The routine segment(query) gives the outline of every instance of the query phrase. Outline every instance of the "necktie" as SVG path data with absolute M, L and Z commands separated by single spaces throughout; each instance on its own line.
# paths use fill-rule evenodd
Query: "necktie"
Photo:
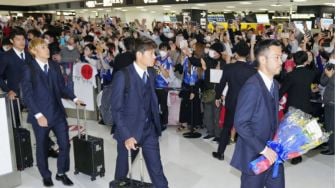
M 22 60 L 24 61 L 25 60 L 24 57 L 23 51 L 20 55 Z
M 274 84 L 273 82 L 270 89 L 270 93 L 274 99 L 275 96 L 274 91 L 275 90 L 274 85 Z
M 48 75 L 48 65 L 46 63 L 44 66 L 44 71 L 45 75 Z
M 146 85 L 147 81 L 147 74 L 148 73 L 144 72 L 142 78 L 143 81 Z

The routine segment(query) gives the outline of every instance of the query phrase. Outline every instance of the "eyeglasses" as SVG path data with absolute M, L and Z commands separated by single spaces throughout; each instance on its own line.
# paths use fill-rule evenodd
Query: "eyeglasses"
M 281 55 L 279 56 L 266 56 L 266 58 L 273 59 L 278 60 L 276 61 L 281 61 L 282 63 Z

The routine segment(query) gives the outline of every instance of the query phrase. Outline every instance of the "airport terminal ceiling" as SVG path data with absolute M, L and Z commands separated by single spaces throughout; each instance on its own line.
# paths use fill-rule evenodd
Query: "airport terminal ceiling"
M 184 4 L 170 4 L 170 7 L 165 7 L 177 11 L 181 9 L 190 8 L 192 7 L 196 9 L 206 9 L 209 11 L 228 11 L 226 12 L 235 11 L 263 10 L 274 11 L 288 11 L 290 5 L 293 5 L 293 9 L 295 10 L 296 6 L 315 5 L 335 5 L 334 1 L 330 0 L 272 0 L 244 1 L 225 1 L 213 3 L 206 3 L 209 2 L 204 0 L 201 4 L 199 0 L 189 0 Z M 15 6 L 19 5 L 22 6 L 30 6 L 51 4 L 77 2 L 73 0 L 0 0 L 0 5 L 4 5 Z M 158 0 L 158 3 L 152 3 L 148 5 L 155 9 L 162 10 L 162 6 L 166 1 L 168 5 L 172 0 L 163 1 Z M 105 8 L 110 9 L 114 7 L 124 7 L 127 5 L 116 5 L 116 4 L 111 7 L 100 7 L 96 6 L 95 8 Z M 126 7 L 131 9 L 129 11 L 136 10 L 136 7 Z M 131 1 L 136 3 L 143 1 L 137 0 Z M 71 7 L 68 9 L 77 9 Z M 192 3 L 196 1 L 198 3 Z M 85 2 L 85 0 L 81 2 Z M 126 0 L 124 0 L 125 4 Z M 159 5 L 155 4 L 161 4 Z

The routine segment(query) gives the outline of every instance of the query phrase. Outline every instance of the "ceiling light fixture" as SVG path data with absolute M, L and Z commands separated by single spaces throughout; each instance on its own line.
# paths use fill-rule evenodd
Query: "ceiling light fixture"
M 324 5 L 331 6 L 335 6 L 335 3 L 323 3 Z
M 249 2 L 240 2 L 239 4 L 245 5 L 249 5 L 253 3 Z

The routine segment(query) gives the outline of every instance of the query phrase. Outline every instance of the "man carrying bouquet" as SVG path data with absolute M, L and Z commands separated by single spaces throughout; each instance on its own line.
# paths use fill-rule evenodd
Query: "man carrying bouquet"
M 274 40 L 263 40 L 257 46 L 255 52 L 258 64 L 258 72 L 248 79 L 240 91 L 238 98 L 234 121 L 234 125 L 239 136 L 238 137 L 234 153 L 232 158 L 231 165 L 242 172 L 241 179 L 241 188 L 285 188 L 284 171 L 283 164 L 280 164 L 277 178 L 272 178 L 273 166 L 264 172 L 256 176 L 249 166 L 250 162 L 262 155 L 272 164 L 277 160 L 277 154 L 272 149 L 266 146 L 267 141 L 272 140 L 276 132 L 278 124 L 278 96 L 279 84 L 272 78 L 276 75 L 280 73 L 282 63 L 281 58 L 282 53 L 280 41 Z

